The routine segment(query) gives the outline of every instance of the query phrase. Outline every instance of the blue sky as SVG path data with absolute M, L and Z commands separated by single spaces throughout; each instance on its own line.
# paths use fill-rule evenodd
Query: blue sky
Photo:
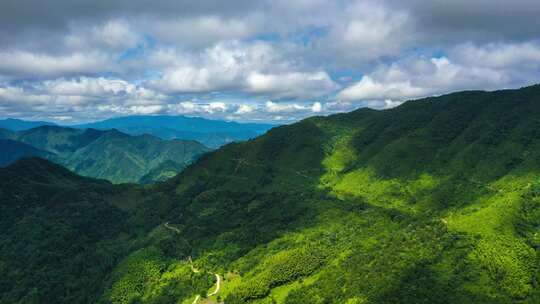
M 365 107 L 382 109 L 396 106 L 406 100 L 441 94 L 457 90 L 515 88 L 540 82 L 540 3 L 535 0 L 482 0 L 472 1 L 370 0 L 226 1 L 118 0 L 113 2 L 85 1 L 74 4 L 68 0 L 4 0 L 0 5 L 0 117 L 53 120 L 58 122 L 73 123 L 119 116 L 144 114 L 188 115 L 219 119 L 256 122 L 289 122 L 313 115 L 324 115 Z

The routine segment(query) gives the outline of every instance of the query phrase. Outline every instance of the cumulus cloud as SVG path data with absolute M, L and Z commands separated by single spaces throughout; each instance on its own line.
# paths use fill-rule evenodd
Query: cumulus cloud
M 244 104 L 240 105 L 239 104 L 237 111 L 236 109 L 235 114 L 241 115 L 243 114 L 250 113 L 254 111 L 254 107 L 250 105 Z
M 318 71 L 319 72 L 308 73 L 294 72 L 279 74 L 264 74 L 257 72 L 253 72 L 248 75 L 246 80 L 247 84 L 247 89 L 249 92 L 264 93 L 269 93 L 279 97 L 308 98 L 323 95 L 332 91 L 338 87 L 326 72 Z
M 506 68 L 523 68 L 528 69 L 540 67 L 540 44 L 533 42 L 527 42 L 523 43 L 510 44 L 498 43 L 489 43 L 486 45 L 480 46 L 469 43 L 456 47 L 452 52 L 452 56 L 460 63 L 464 65 L 471 65 L 497 69 Z
M 278 113 L 295 112 L 303 110 L 307 109 L 306 108 L 306 106 L 301 105 L 293 103 L 294 104 L 284 104 L 276 103 L 271 101 L 267 101 L 265 105 L 266 107 L 266 111 L 270 113 Z
M 378 3 L 370 1 L 353 1 L 343 9 L 344 14 L 335 20 L 329 28 L 329 34 L 315 40 L 314 46 L 319 56 L 333 62 L 337 67 L 350 66 L 361 66 L 374 59 L 387 55 L 392 55 L 411 45 L 413 41 L 413 27 L 408 14 L 402 10 L 390 9 Z
M 22 86 L 0 85 L 0 103 L 4 113 L 30 113 L 48 115 L 52 118 L 63 116 L 67 113 L 80 112 L 76 115 L 72 113 L 69 117 L 80 116 L 99 116 L 105 113 L 140 114 L 147 113 L 156 113 L 165 108 L 167 97 L 151 90 L 119 79 L 99 77 L 99 78 L 82 77 L 73 79 L 64 78 L 36 83 L 28 83 Z
M 32 75 L 47 76 L 60 76 L 78 74 L 82 72 L 92 74 L 103 72 L 110 61 L 109 55 L 100 52 L 84 53 L 76 53 L 61 55 L 55 55 L 29 52 L 27 51 L 0 51 L 0 74 L 7 75 L 8 78 L 27 78 Z
M 363 76 L 359 82 L 341 91 L 339 97 L 346 101 L 355 100 L 368 100 L 392 98 L 407 98 L 418 97 L 426 94 L 428 91 L 423 88 L 412 86 L 409 80 L 401 81 L 389 81 L 385 82 L 380 80 L 375 80 L 369 76 Z
M 337 85 L 325 71 L 303 71 L 303 67 L 298 66 L 284 58 L 280 57 L 280 53 L 272 45 L 261 42 L 249 45 L 242 43 L 234 42 L 229 44 L 219 44 L 207 50 L 198 56 L 185 55 L 177 50 L 160 50 L 155 53 L 152 60 L 158 65 L 168 66 L 161 77 L 148 81 L 149 86 L 161 91 L 177 93 L 209 92 L 223 90 L 234 90 L 256 94 L 266 94 L 274 98 L 309 98 L 329 93 L 336 89 Z
M 517 87 L 540 81 L 540 74 L 538 70 L 540 63 L 540 49 L 535 43 L 503 44 L 498 43 L 479 46 L 469 44 L 459 45 L 449 51 L 449 56 L 427 58 L 423 56 L 407 57 L 401 60 L 387 64 L 382 64 L 356 82 L 339 92 L 338 97 L 346 101 L 372 101 L 377 100 L 382 103 L 388 100 L 401 101 L 414 98 L 445 93 L 456 90 L 485 89 L 493 89 L 509 87 Z
M 128 48 L 135 47 L 143 39 L 136 31 L 126 20 L 120 19 L 111 19 L 100 24 L 86 27 L 80 27 L 72 26 L 69 33 L 65 37 L 63 42 L 67 50 L 73 50 L 82 51 L 88 49 L 97 49 L 113 51 L 122 51 Z
M 315 104 L 314 102 L 311 109 L 313 111 L 311 112 L 318 113 L 322 111 L 322 104 L 319 102 L 315 102 Z

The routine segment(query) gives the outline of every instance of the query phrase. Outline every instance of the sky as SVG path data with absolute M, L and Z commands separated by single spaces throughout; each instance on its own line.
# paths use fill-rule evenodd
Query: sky
M 324 115 L 366 107 L 381 109 L 394 107 L 407 100 L 462 90 L 517 88 L 540 82 L 540 0 L 429 0 L 327 0 L 229 0 L 225 1 L 157 0 L 76 1 L 70 0 L 1 0 L 0 5 L 0 117 L 75 123 L 120 116 L 150 114 L 201 116 L 206 118 L 253 122 L 286 123 L 314 115 Z

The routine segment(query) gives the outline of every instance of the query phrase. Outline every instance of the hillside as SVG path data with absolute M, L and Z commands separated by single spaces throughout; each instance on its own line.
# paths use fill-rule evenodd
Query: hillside
M 194 140 L 200 142 L 206 146 L 216 148 L 230 142 L 248 140 L 264 133 L 275 125 L 265 124 L 241 123 L 213 120 L 196 117 L 175 116 L 128 116 L 109 119 L 92 123 L 74 126 L 76 128 L 90 128 L 103 130 L 112 129 L 117 129 L 125 133 L 133 135 L 150 134 L 165 139 L 177 139 Z
M 17 132 L 8 132 L 0 133 L 0 137 L 16 140 L 41 150 L 49 152 L 48 158 L 84 176 L 106 179 L 116 183 L 129 182 L 136 182 L 151 172 L 155 172 L 166 163 L 171 161 L 185 166 L 210 149 L 194 141 L 176 140 L 163 140 L 149 135 L 131 136 L 115 130 L 102 131 L 93 129 L 82 130 L 55 126 L 43 126 Z M 145 182 L 153 182 L 163 180 L 171 176 L 170 169 L 162 174 L 154 173 L 152 180 L 145 178 Z M 12 157 L 13 161 L 18 157 Z
M 138 245 L 127 248 L 114 262 L 99 289 L 100 303 L 197 303 L 197 295 L 208 296 L 210 302 L 247 303 L 538 303 L 540 299 L 539 277 L 540 181 L 540 85 L 521 89 L 490 92 L 471 91 L 412 101 L 390 110 L 380 111 L 361 109 L 350 113 L 310 118 L 295 124 L 275 128 L 254 140 L 230 144 L 204 155 L 177 176 L 163 183 L 141 189 L 126 186 L 119 192 L 116 188 L 95 196 L 97 201 L 112 202 L 126 212 L 126 219 L 139 234 L 126 236 L 126 242 Z M 18 300 L 31 291 L 30 284 L 19 285 L 17 294 L 6 292 L 15 288 L 13 280 L 5 280 L 3 292 Z M 0 194 L 10 187 L 9 178 L 0 180 Z M 4 226 L 8 238 L 17 243 L 9 223 Z M 31 190 L 31 197 L 41 198 L 44 194 Z M 17 170 L 16 164 L 0 172 Z M 16 182 L 25 188 L 28 181 Z M 9 201 L 19 204 L 11 195 Z M 21 234 L 28 237 L 30 230 Z
M 364 109 L 325 118 L 312 118 L 290 126 L 279 127 L 252 141 L 228 145 L 202 158 L 169 183 L 179 205 L 167 220 L 181 231 L 181 236 L 192 246 L 190 254 L 198 268 L 220 273 L 226 278 L 220 296 L 227 303 L 426 303 L 485 303 L 538 302 L 538 243 L 536 236 L 540 222 L 538 197 L 540 164 L 538 125 L 540 118 L 540 85 L 513 91 L 485 92 L 465 92 L 410 102 L 392 110 L 378 111 Z M 155 297 L 155 288 L 171 274 L 165 271 L 148 281 L 142 300 L 150 303 Z M 110 299 L 129 291 L 116 289 L 112 284 Z M 152 261 L 159 263 L 160 259 L 153 256 Z
M 99 286 L 104 274 L 111 269 L 122 250 L 121 244 L 117 245 L 113 242 L 126 228 L 126 221 L 122 211 L 101 199 L 103 194 L 111 191 L 111 185 L 106 182 L 82 178 L 57 165 L 38 159 L 26 159 L 0 170 L 1 189 L 0 194 L 0 211 L 2 215 L 0 222 L 0 267 L 2 274 L 0 281 L 0 303 L 90 303 L 99 291 Z
M 51 153 L 41 150 L 35 148 L 31 146 L 24 143 L 8 139 L 0 139 L 0 167 L 5 166 L 21 158 L 28 157 L 35 157 L 48 158 L 53 156 Z
M 97 303 L 101 297 L 105 284 L 114 268 L 125 256 L 141 247 L 167 248 L 169 241 L 158 234 L 149 232 L 158 225 L 172 207 L 168 198 L 158 193 L 153 193 L 134 185 L 113 185 L 106 181 L 81 177 L 60 166 L 40 158 L 26 158 L 0 170 L 0 248 L 0 303 Z M 180 281 L 191 289 L 183 290 L 190 293 L 210 287 L 209 275 L 201 274 Z

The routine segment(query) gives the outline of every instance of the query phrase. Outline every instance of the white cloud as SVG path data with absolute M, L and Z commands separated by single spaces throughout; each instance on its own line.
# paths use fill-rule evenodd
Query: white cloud
M 13 113 L 33 113 L 43 115 L 49 114 L 52 119 L 59 119 L 55 117 L 68 116 L 74 118 L 81 115 L 90 117 L 103 115 L 105 113 L 136 114 L 151 114 L 160 112 L 166 109 L 166 97 L 150 90 L 119 79 L 99 77 L 100 78 L 80 77 L 82 78 L 70 79 L 63 78 L 37 83 L 30 83 L 23 86 L 12 86 L 0 85 L 0 106 L 4 112 Z
M 64 78 L 43 82 L 43 90 L 47 91 L 49 94 L 62 95 L 84 95 L 106 97 L 122 94 L 132 93 L 137 89 L 134 85 L 119 79 L 110 79 L 102 77 L 97 78 L 81 77 L 77 79 L 66 79 Z
M 185 101 L 175 104 L 169 104 L 168 108 L 170 112 L 178 114 L 213 114 L 228 113 L 230 109 L 229 105 L 223 102 L 198 103 L 190 101 Z
M 220 112 L 224 112 L 226 111 L 228 107 L 227 106 L 224 102 L 212 102 L 205 106 L 206 111 L 210 113 Z
M 313 103 L 313 104 L 311 108 L 312 112 L 317 113 L 321 112 L 322 110 L 322 106 L 320 102 L 317 102 Z
M 345 101 L 359 101 L 365 104 L 376 101 L 379 107 L 386 107 L 408 99 L 432 95 L 436 95 L 458 90 L 483 89 L 493 89 L 509 87 L 516 87 L 540 81 L 538 70 L 540 66 L 540 49 L 531 44 L 491 44 L 479 47 L 467 44 L 458 46 L 451 51 L 447 57 L 426 58 L 422 56 L 410 57 L 388 64 L 381 64 L 356 82 L 339 92 L 338 97 Z
M 266 43 L 257 43 L 250 45 L 236 42 L 229 44 L 219 44 L 205 51 L 198 56 L 190 56 L 176 50 L 159 50 L 151 57 L 155 65 L 168 66 L 161 77 L 148 81 L 148 86 L 167 93 L 185 93 L 223 91 L 231 91 L 244 92 L 261 95 L 266 94 L 274 98 L 307 98 L 319 96 L 332 92 L 338 87 L 325 71 L 304 71 L 293 63 L 281 57 L 279 50 Z
M 220 75 L 214 73 L 207 68 L 196 68 L 187 66 L 185 67 L 180 67 L 166 71 L 161 79 L 156 80 L 152 80 L 147 84 L 155 89 L 170 93 L 181 93 L 204 92 L 215 90 L 223 89 L 224 79 L 219 79 Z
M 290 103 L 276 103 L 271 101 L 267 101 L 265 105 L 266 109 L 267 112 L 272 113 L 292 113 L 306 110 L 308 106 L 298 104 L 296 103 L 288 104 Z
M 160 112 L 164 109 L 164 105 L 143 105 L 141 106 L 132 106 L 128 107 L 130 113 L 133 114 L 155 114 Z
M 78 97 L 89 100 L 94 100 L 95 103 L 100 103 L 107 102 L 143 106 L 147 105 L 162 104 L 167 98 L 167 96 L 146 88 L 131 83 L 121 79 L 99 77 L 95 78 L 89 77 L 78 77 L 80 78 L 69 79 L 63 78 L 42 82 L 33 86 L 34 92 L 51 96 L 57 99 Z
M 498 69 L 512 67 L 514 68 L 521 67 L 529 69 L 533 67 L 540 68 L 540 45 L 536 43 L 527 42 L 525 43 L 512 44 L 492 43 L 483 46 L 479 46 L 468 43 L 457 47 L 453 50 L 452 55 L 459 63 L 466 65 L 471 65 Z
M 0 73 L 11 75 L 15 77 L 29 77 L 30 75 L 41 76 L 57 76 L 70 75 L 82 73 L 90 73 L 90 74 L 107 71 L 106 68 L 110 62 L 110 57 L 106 54 L 98 52 L 86 53 L 76 53 L 64 55 L 55 55 L 35 53 L 26 51 L 10 51 L 8 52 L 0 50 Z
M 369 76 L 363 76 L 361 80 L 355 84 L 341 91 L 338 96 L 342 99 L 347 101 L 356 100 L 366 100 L 396 98 L 400 99 L 407 98 L 418 97 L 426 94 L 428 92 L 423 88 L 412 86 L 409 81 L 389 82 L 383 82 L 374 80 Z
M 383 56 L 396 54 L 413 43 L 414 39 L 413 23 L 408 14 L 403 10 L 390 8 L 380 3 L 369 1 L 351 1 L 346 4 L 341 15 L 335 18 L 329 26 L 329 34 L 316 41 L 315 46 L 317 57 L 321 57 L 340 67 L 362 66 L 371 60 L 377 59 Z
M 239 114 L 240 115 L 250 113 L 254 111 L 255 109 L 255 107 L 251 105 L 244 104 L 240 104 L 242 105 L 239 105 L 237 110 L 236 110 L 235 114 Z
M 307 98 L 318 96 L 328 93 L 337 88 L 337 86 L 326 72 L 320 72 L 308 73 L 303 73 L 295 72 L 280 74 L 264 74 L 256 72 L 253 72 L 249 74 L 246 80 L 248 89 L 249 92 L 262 93 L 270 93 L 280 97 Z
M 170 93 L 205 92 L 241 88 L 246 74 L 250 69 L 256 69 L 271 63 L 275 57 L 270 46 L 263 43 L 248 45 L 235 42 L 227 44 L 219 44 L 196 54 L 187 53 L 181 50 L 172 48 L 158 50 L 151 55 L 149 60 L 152 65 L 164 68 L 162 76 L 147 82 L 149 86 L 162 91 Z

